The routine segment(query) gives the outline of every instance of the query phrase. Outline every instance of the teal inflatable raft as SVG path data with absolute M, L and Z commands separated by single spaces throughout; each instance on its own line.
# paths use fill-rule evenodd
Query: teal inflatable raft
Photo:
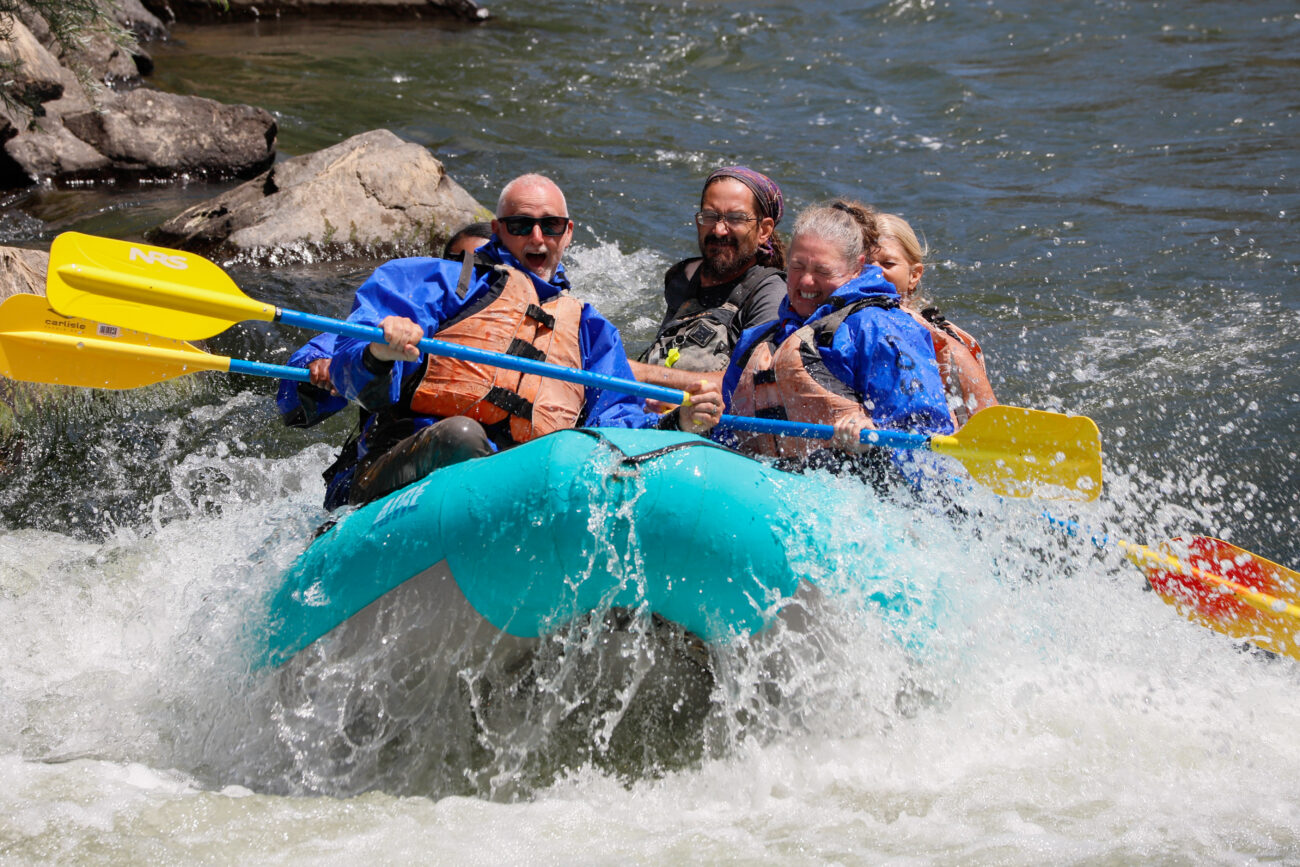
M 787 474 L 685 433 L 604 429 L 563 431 L 502 453 L 439 470 L 420 482 L 344 516 L 311 544 L 271 596 L 256 665 L 280 667 L 308 647 L 331 646 L 329 656 L 382 645 L 397 630 L 421 635 L 414 658 L 476 641 L 522 649 L 582 618 L 622 609 L 667 620 L 709 645 L 759 633 L 790 613 L 790 601 L 818 590 L 837 569 L 836 519 L 826 497 L 824 477 Z M 915 602 L 899 583 L 859 574 L 854 579 L 880 585 L 863 594 L 884 609 L 900 610 Z

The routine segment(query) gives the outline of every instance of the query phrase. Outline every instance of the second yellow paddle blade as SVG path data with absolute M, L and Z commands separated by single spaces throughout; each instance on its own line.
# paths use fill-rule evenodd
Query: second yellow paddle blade
M 1297 576 L 1295 572 L 1223 541 L 1198 535 L 1189 539 L 1175 539 L 1162 543 L 1158 551 L 1122 542 L 1127 557 L 1143 569 L 1151 586 L 1161 597 L 1194 622 L 1235 638 L 1246 640 L 1263 649 L 1300 659 L 1300 608 L 1297 604 Z
M 1101 442 L 1096 424 L 1089 418 L 1007 406 L 993 406 L 980 411 L 954 436 L 934 436 L 931 441 L 931 450 L 959 459 L 975 479 L 999 494 L 1016 497 L 1051 496 L 1067 500 L 1086 501 L 1097 499 L 1102 489 Z
M 183 342 L 77 318 L 62 316 L 52 310 L 44 297 L 24 293 L 7 299 L 0 306 L 0 375 L 16 380 L 91 388 L 130 389 L 204 370 L 227 370 L 229 359 L 211 355 Z
M 59 235 L 51 246 L 45 293 L 52 307 L 63 314 L 185 340 L 203 339 L 222 332 L 237 322 L 248 320 L 272 321 L 276 314 L 274 306 L 248 298 L 219 266 L 194 253 L 70 232 Z

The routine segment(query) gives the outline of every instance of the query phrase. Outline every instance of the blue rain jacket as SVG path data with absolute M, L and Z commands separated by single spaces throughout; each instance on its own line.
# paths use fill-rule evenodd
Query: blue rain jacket
M 346 408 L 349 402 L 343 397 L 309 384 L 288 380 L 280 380 L 275 402 L 286 425 L 297 427 L 310 427 Z M 286 363 L 290 366 L 306 368 L 316 359 L 332 357 L 335 336 L 331 334 L 320 334 L 294 352 Z
M 832 375 L 865 397 L 864 407 L 876 426 L 882 429 L 949 434 L 953 427 L 929 332 L 898 308 L 867 307 L 849 316 L 834 333 L 831 346 L 821 348 L 821 357 Z M 849 304 L 877 295 L 897 299 L 897 292 L 878 267 L 871 266 L 856 278 L 837 289 L 831 297 Z M 723 380 L 723 397 L 729 406 L 743 369 L 739 363 L 754 345 L 771 332 L 772 322 L 747 329 L 740 337 Z M 791 310 L 788 297 L 781 300 L 774 338 L 777 346 L 801 327 L 814 322 L 837 309 L 830 301 L 817 309 L 805 321 Z
M 387 316 L 404 316 L 424 327 L 426 337 L 434 337 L 441 325 L 475 302 L 490 289 L 491 278 L 485 274 L 474 274 L 464 300 L 455 293 L 463 263 L 433 258 L 403 258 L 380 265 L 357 291 L 349 321 L 376 326 Z M 335 338 L 330 378 L 344 397 L 357 401 L 364 391 L 366 408 L 373 411 L 399 402 L 403 379 L 417 372 L 423 360 L 395 362 L 386 386 L 362 363 L 367 341 L 339 336 Z M 618 330 L 589 304 L 583 305 L 580 319 L 579 340 L 584 370 L 629 380 L 634 380 Z M 612 391 L 586 387 L 582 426 L 642 428 L 656 425 L 660 416 L 644 411 L 640 399 Z M 524 268 L 495 236 L 475 253 L 480 260 L 511 266 L 531 278 L 541 300 L 546 302 L 570 286 L 561 265 L 550 283 Z M 437 421 L 435 417 L 416 417 L 418 427 Z

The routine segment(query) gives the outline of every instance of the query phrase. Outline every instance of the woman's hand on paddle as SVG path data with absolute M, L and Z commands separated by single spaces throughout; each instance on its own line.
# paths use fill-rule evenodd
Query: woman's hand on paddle
M 417 361 L 420 355 L 418 344 L 424 336 L 424 330 L 417 324 L 406 317 L 390 316 L 382 320 L 379 324 L 384 333 L 385 343 L 370 343 L 370 352 L 376 359 L 386 361 Z
M 863 425 L 856 419 L 850 416 L 842 418 L 834 424 L 834 432 L 830 442 L 832 447 L 856 454 L 862 453 L 865 447 L 861 440 L 862 431 L 870 429 L 870 425 Z
M 717 425 L 724 408 L 721 392 L 708 380 L 701 380 L 699 386 L 700 390 L 691 394 L 689 404 L 684 404 L 679 408 L 681 429 L 693 433 L 704 434 Z

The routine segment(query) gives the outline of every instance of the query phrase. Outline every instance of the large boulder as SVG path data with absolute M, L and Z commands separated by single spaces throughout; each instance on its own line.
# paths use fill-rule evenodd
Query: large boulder
M 110 5 L 111 13 L 118 24 L 130 32 L 140 41 L 150 41 L 164 39 L 168 36 L 167 26 L 159 17 L 149 10 L 141 0 L 116 0 Z
M 64 62 L 83 69 L 90 80 L 119 88 L 140 86 L 143 82 L 142 76 L 152 71 L 152 58 L 137 46 L 122 46 L 105 34 L 97 34 L 83 41 L 74 51 L 64 55 Z
M 98 176 L 110 168 L 111 161 L 92 147 L 79 139 L 66 129 L 59 118 L 46 117 L 37 119 L 30 128 L 22 131 L 5 143 L 4 152 L 17 170 L 6 172 L 5 176 L 9 186 L 21 186 L 24 180 L 78 179 Z
M 8 39 L 0 39 L 0 61 L 16 64 L 11 81 L 4 83 L 4 89 L 18 101 L 31 106 L 59 98 L 63 93 L 62 68 L 59 61 L 24 22 L 12 17 L 9 22 L 10 32 Z
M 44 289 L 49 257 L 48 252 L 12 247 L 0 247 L 0 301 L 16 294 L 23 293 L 44 295 Z
M 87 80 L 118 87 L 140 85 L 142 76 L 152 70 L 152 60 L 138 42 L 143 40 L 166 38 L 166 26 L 137 0 L 102 0 L 104 13 L 125 31 L 126 36 L 119 41 L 102 28 L 92 29 L 70 45 L 61 45 L 55 38 L 47 21 L 31 6 L 23 4 L 18 7 L 18 19 L 43 46 L 62 64 L 75 70 Z
M 67 130 L 62 123 L 63 114 L 84 112 L 92 109 L 92 104 L 77 76 L 69 69 L 61 68 L 62 94 L 59 98 L 43 103 L 40 116 L 15 116 L 13 120 L 15 129 L 14 135 L 4 138 L 4 174 L 0 180 L 6 188 L 23 186 L 34 181 L 93 177 L 110 167 L 111 161 Z
M 103 92 L 93 106 L 73 76 L 65 71 L 67 87 L 63 98 L 45 104 L 45 113 L 4 143 L 4 152 L 14 165 L 11 175 L 36 181 L 91 180 L 122 178 L 170 179 L 180 176 L 219 178 L 250 176 L 266 168 L 274 159 L 277 128 L 274 118 L 265 110 L 243 105 L 226 105 L 202 97 L 176 95 L 142 88 L 123 94 Z
M 15 381 L 0 376 L 0 480 L 22 456 L 22 446 L 19 419 L 42 405 L 52 391 L 47 386 Z M 49 256 L 47 252 L 10 247 L 0 247 L 0 302 L 15 294 L 24 293 L 43 295 Z
M 324 150 L 286 160 L 260 176 L 208 202 L 192 207 L 150 233 L 150 241 L 199 252 L 283 257 L 285 251 L 308 259 L 320 255 L 378 256 L 433 253 L 457 230 L 469 222 L 490 218 L 489 212 L 447 175 L 442 164 L 423 146 L 403 141 L 387 129 L 362 133 Z
M 110 159 L 117 171 L 152 176 L 200 175 L 205 176 L 247 176 L 268 166 L 274 159 L 277 124 L 266 110 L 244 105 L 227 105 L 203 97 L 179 95 L 139 88 L 124 94 L 106 94 L 98 109 L 64 115 L 63 123 L 72 134 Z
M 23 187 L 35 182 L 52 183 L 149 179 L 250 177 L 273 163 L 277 128 L 274 118 L 264 110 L 242 105 L 225 105 L 204 98 L 137 89 L 120 92 L 95 86 L 95 82 L 117 88 L 136 88 L 152 62 L 131 40 L 165 37 L 166 26 L 138 0 L 100 0 L 119 25 L 130 32 L 119 42 L 102 32 L 88 34 L 64 54 L 45 19 L 30 6 L 19 4 L 19 14 L 11 18 L 12 37 L 0 42 L 0 58 L 18 64 L 11 81 L 2 85 L 13 101 L 0 103 L 0 188 Z

